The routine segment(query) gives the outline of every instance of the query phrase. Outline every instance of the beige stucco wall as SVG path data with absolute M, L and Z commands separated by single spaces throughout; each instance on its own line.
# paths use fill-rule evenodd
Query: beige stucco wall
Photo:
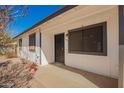
M 118 74 L 119 58 L 119 51 L 118 32 L 119 34 L 118 27 L 118 10 L 117 6 L 78 6 L 46 22 L 26 33 L 25 33 L 18 38 L 22 38 L 22 51 L 17 51 L 19 57 L 25 58 L 34 62 L 40 63 L 40 52 L 41 54 L 41 61 L 42 65 L 46 65 L 50 63 L 54 63 L 55 62 L 54 59 L 55 58 L 54 53 L 54 35 L 61 33 L 65 33 L 65 62 L 66 65 L 81 69 L 103 75 L 115 78 L 118 78 Z M 68 29 L 69 30 L 83 26 L 85 26 L 97 23 L 103 22 L 106 21 L 107 21 L 107 49 L 108 55 L 106 56 L 89 55 L 83 54 L 72 54 L 68 53 L 68 38 L 66 35 L 68 33 Z M 29 39 L 29 35 L 33 33 L 36 32 L 36 52 L 30 52 L 28 48 Z M 42 37 L 41 42 L 42 42 L 41 46 L 42 48 L 40 50 L 39 32 L 43 33 L 42 34 Z
M 18 46 L 17 48 L 17 55 L 22 58 L 24 58 L 38 64 L 40 64 L 41 60 L 40 55 L 40 42 L 39 44 L 40 40 L 40 33 L 39 29 L 35 29 L 37 30 L 33 30 L 27 33 L 26 33 L 18 38 L 18 39 L 22 38 L 22 48 L 20 51 Z M 36 48 L 35 52 L 33 52 L 29 51 L 29 35 L 33 33 L 36 33 L 36 47 L 34 48 Z
M 66 65 L 81 69 L 99 74 L 115 78 L 118 78 L 118 74 L 119 56 L 119 52 L 118 35 L 119 31 L 118 30 L 118 10 L 117 6 L 79 6 L 75 8 L 74 8 L 63 14 L 58 16 L 47 22 L 41 25 L 42 39 L 42 64 L 45 65 L 49 63 L 53 63 L 54 61 L 54 35 L 56 34 L 63 33 L 67 34 L 68 30 L 80 27 L 102 22 L 107 21 L 107 43 L 108 55 L 106 56 L 89 55 L 83 54 L 72 54 L 68 53 L 68 39 L 65 34 L 65 63 Z

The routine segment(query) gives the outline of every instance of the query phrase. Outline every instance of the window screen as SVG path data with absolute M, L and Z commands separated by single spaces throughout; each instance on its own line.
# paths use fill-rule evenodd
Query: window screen
M 30 35 L 29 36 L 29 50 L 31 51 L 35 51 L 36 39 L 35 41 L 36 37 L 35 33 Z
M 83 40 L 84 48 L 84 52 L 102 52 L 103 50 L 103 31 L 102 26 L 97 26 L 99 27 L 95 27 L 88 29 L 84 30 L 83 32 L 84 34 L 83 35 L 84 39 Z
M 80 53 L 91 54 L 106 55 L 107 48 L 105 47 L 107 47 L 106 34 L 106 22 L 102 23 L 101 23 L 93 25 L 88 26 L 81 28 L 76 29 L 69 31 L 69 52 L 74 53 Z
M 82 44 L 83 40 L 83 36 L 82 38 L 83 34 L 81 30 L 77 31 L 71 32 L 69 36 L 71 37 L 69 37 L 70 43 L 69 42 L 70 50 L 75 51 L 82 51 L 83 49 L 83 42 Z
M 19 49 L 22 49 L 22 39 L 19 39 Z

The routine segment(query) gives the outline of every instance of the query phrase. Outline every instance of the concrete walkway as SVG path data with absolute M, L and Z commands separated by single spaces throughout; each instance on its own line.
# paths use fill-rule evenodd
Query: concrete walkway
M 106 87 L 104 88 L 109 87 L 117 87 L 117 80 L 115 79 L 110 78 L 95 74 L 80 70 L 65 66 L 56 64 L 52 64 L 48 65 L 40 67 L 39 68 L 35 75 L 33 80 L 30 82 L 32 86 L 32 87 L 39 88 L 43 87 L 52 88 L 91 88 Z

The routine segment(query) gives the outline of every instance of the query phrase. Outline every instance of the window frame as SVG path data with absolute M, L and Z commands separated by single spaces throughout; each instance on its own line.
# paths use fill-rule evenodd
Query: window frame
M 19 50 L 22 50 L 22 38 L 20 38 L 19 41 Z M 21 45 L 20 46 L 20 44 L 21 44 Z
M 29 51 L 31 52 L 35 52 L 36 51 L 36 33 L 33 33 L 29 35 Z M 33 36 L 31 35 L 35 35 L 34 45 L 35 44 L 34 46 L 31 46 L 30 45 L 30 36 Z M 32 47 L 34 48 L 32 49 L 31 47 Z
M 75 54 L 82 54 L 93 55 L 106 56 L 107 56 L 107 22 L 102 22 L 100 23 L 94 24 L 83 27 L 78 28 L 74 29 L 68 31 L 68 53 Z M 76 51 L 70 50 L 70 33 L 74 31 L 84 30 L 96 27 L 99 27 L 97 26 L 102 26 L 103 28 L 103 43 L 102 41 L 103 45 L 103 48 L 102 46 L 103 50 L 102 52 L 88 52 L 80 51 Z

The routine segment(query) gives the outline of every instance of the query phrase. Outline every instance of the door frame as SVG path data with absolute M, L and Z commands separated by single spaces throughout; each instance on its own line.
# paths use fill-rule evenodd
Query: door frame
M 56 42 L 55 42 L 55 36 L 57 36 L 57 35 L 63 35 L 64 36 L 63 39 L 64 39 L 64 46 L 63 49 L 64 49 L 64 52 L 63 52 L 64 54 L 63 55 L 64 55 L 64 62 L 62 64 L 64 64 L 65 65 L 65 33 L 64 32 L 63 33 L 54 34 L 54 61 L 55 63 L 59 63 L 59 62 L 56 61 L 56 45 L 55 46 Z M 60 63 L 61 63 L 61 62 Z
M 40 65 L 42 65 L 42 62 L 41 53 L 42 41 L 42 33 L 40 31 L 39 36 L 40 40 L 39 41 L 40 45 L 39 43 L 40 49 Z

